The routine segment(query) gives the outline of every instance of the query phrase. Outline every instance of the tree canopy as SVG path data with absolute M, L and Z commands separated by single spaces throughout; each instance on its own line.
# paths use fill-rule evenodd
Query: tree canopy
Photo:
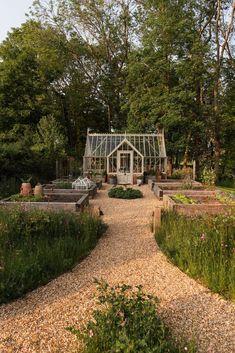
M 234 141 L 235 135 L 235 56 L 234 22 L 235 2 L 230 0 L 168 0 L 95 0 L 53 0 L 47 1 L 35 0 L 28 21 L 18 28 L 13 29 L 0 45 L 0 152 L 1 174 L 10 176 L 25 173 L 40 175 L 45 164 L 52 177 L 55 157 L 73 156 L 80 160 L 83 154 L 86 132 L 88 127 L 98 132 L 121 131 L 140 132 L 152 132 L 159 128 L 165 128 L 168 156 L 173 160 L 182 160 L 185 165 L 194 158 L 199 165 L 208 164 L 215 169 L 217 176 L 224 173 L 234 173 L 235 167 Z

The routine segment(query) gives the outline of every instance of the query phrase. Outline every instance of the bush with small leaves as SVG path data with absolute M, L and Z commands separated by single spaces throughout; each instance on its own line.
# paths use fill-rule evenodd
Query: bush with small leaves
M 108 196 L 111 198 L 128 199 L 132 199 L 141 198 L 143 197 L 143 193 L 139 190 L 134 189 L 130 188 L 125 189 L 122 187 L 116 187 L 111 189 L 110 189 L 108 193 Z
M 84 326 L 82 330 L 78 330 L 73 327 L 66 328 L 75 335 L 83 342 L 83 353 L 117 353 L 178 353 L 186 351 L 190 353 L 195 352 L 194 344 L 190 343 L 187 345 L 174 340 L 169 330 L 160 319 L 157 313 L 157 298 L 144 293 L 141 286 L 133 288 L 128 285 L 117 285 L 111 288 L 106 282 L 100 281 L 96 281 L 99 293 L 99 303 L 102 309 L 98 309 L 93 312 L 93 319 Z

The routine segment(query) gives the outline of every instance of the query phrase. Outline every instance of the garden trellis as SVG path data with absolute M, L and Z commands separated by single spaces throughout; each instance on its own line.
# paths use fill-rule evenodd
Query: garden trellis
M 107 172 L 108 175 L 117 175 L 118 181 L 125 180 L 131 184 L 133 181 L 133 177 L 145 173 L 143 172 L 155 171 L 166 172 L 167 159 L 165 145 L 164 134 L 162 130 L 161 132 L 154 134 L 131 134 L 127 133 L 119 134 L 106 134 L 92 133 L 88 132 L 87 136 L 83 167 L 85 173 L 98 173 Z

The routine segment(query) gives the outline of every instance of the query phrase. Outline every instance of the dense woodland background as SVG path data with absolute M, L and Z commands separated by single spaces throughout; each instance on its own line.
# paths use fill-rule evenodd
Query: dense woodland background
M 47 1 L 34 1 L 28 21 L 19 28 L 12 30 L 0 45 L 0 172 L 2 183 L 16 177 L 33 176 L 35 180 L 43 181 L 55 177 L 55 159 L 73 157 L 81 166 L 87 127 L 97 132 L 121 131 L 140 132 L 154 132 L 156 127 L 165 129 L 167 154 L 176 165 L 196 160 L 199 172 L 205 165 L 213 167 L 219 180 L 229 178 L 235 171 L 235 53 L 234 20 L 235 2 L 222 0 L 87 0 L 51 0 Z

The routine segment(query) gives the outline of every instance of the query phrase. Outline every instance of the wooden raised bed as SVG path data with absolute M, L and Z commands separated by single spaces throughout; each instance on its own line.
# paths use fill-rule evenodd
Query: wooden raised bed
M 176 202 L 168 195 L 163 195 L 163 207 L 166 209 L 173 210 L 178 213 L 191 216 L 192 215 L 199 215 L 207 213 L 208 214 L 216 214 L 223 213 L 228 210 L 232 208 L 235 209 L 235 207 L 233 206 L 228 205 L 220 203 L 219 201 L 212 197 L 203 195 L 193 196 L 192 195 L 193 199 L 200 201 L 202 203 L 190 204 L 181 204 Z
M 162 199 L 164 194 L 165 195 L 172 195 L 176 193 L 183 193 L 181 194 L 192 193 L 193 196 L 195 192 L 197 194 L 199 189 L 202 194 L 202 195 L 208 193 L 208 190 L 203 190 L 203 187 L 201 183 L 194 181 L 189 182 L 192 184 L 192 189 L 184 189 L 182 188 L 185 183 L 185 182 L 166 181 L 168 182 L 157 182 L 152 185 L 152 189 L 157 198 Z M 214 192 L 209 192 L 210 195 L 214 195 Z
M 43 186 L 44 192 L 46 195 L 55 193 L 58 194 L 88 194 L 90 198 L 94 198 L 94 197 L 97 193 L 97 186 L 95 185 L 88 189 L 64 189 L 56 188 L 56 184 L 46 184 L 44 185 Z
M 9 207 L 11 208 L 19 206 L 27 210 L 34 208 L 46 210 L 64 210 L 69 211 L 78 212 L 82 211 L 85 207 L 89 205 L 89 198 L 88 194 L 74 194 L 66 193 L 62 194 L 62 193 L 58 194 L 54 193 L 54 194 L 49 195 L 49 197 L 43 201 L 36 202 L 32 201 L 27 202 L 23 201 L 24 202 L 19 202 L 11 201 L 9 197 L 0 201 L 0 207 Z

